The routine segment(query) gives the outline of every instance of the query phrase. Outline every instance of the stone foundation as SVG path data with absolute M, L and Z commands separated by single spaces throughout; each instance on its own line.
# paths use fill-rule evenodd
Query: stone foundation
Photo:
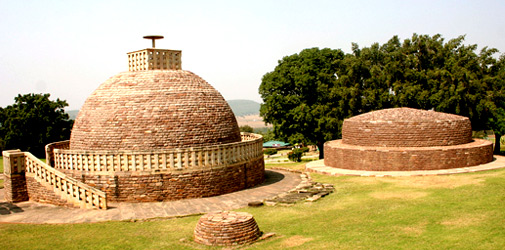
M 210 213 L 202 216 L 198 222 L 194 231 L 194 238 L 195 242 L 202 244 L 216 246 L 222 246 L 239 245 L 253 242 L 258 239 L 261 235 L 258 225 L 251 214 L 243 212 L 223 211 L 224 212 Z
M 452 146 L 420 147 L 387 147 L 357 146 L 342 143 L 342 140 L 330 141 L 324 144 L 325 152 L 324 164 L 331 167 L 356 170 L 383 171 L 399 171 L 428 170 L 458 168 L 479 165 L 493 161 L 493 147 L 492 142 L 485 140 L 475 139 L 470 143 Z
M 181 173 L 173 172 L 168 173 L 147 171 L 128 171 L 106 172 L 67 170 L 60 170 L 68 175 L 88 185 L 106 192 L 108 202 L 147 202 L 177 200 L 191 198 L 197 198 L 215 196 L 237 191 L 261 184 L 264 180 L 264 162 L 262 157 L 247 163 L 237 164 L 221 168 L 192 171 L 181 171 Z

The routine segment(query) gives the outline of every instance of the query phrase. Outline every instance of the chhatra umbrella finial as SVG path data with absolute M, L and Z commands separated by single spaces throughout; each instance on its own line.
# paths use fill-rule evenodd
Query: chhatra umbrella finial
M 159 39 L 163 39 L 165 37 L 158 35 L 150 35 L 142 37 L 145 39 L 151 39 L 152 41 L 152 48 L 155 48 L 155 40 Z

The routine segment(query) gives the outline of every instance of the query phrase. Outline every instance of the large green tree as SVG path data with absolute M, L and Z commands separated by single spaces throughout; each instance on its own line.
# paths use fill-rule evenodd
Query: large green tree
M 15 96 L 15 104 L 0 109 L 0 137 L 3 150 L 10 149 L 20 149 L 24 151 L 29 151 L 38 157 L 45 157 L 45 145 L 49 143 L 69 139 L 70 133 L 73 122 L 64 111 L 64 107 L 68 106 L 66 101 L 58 99 L 54 101 L 49 100 L 50 94 L 28 94 Z
M 498 60 L 491 56 L 497 50 L 488 50 L 486 48 L 482 50 L 480 57 L 480 62 L 484 71 L 486 71 L 485 76 L 482 80 L 484 85 L 486 88 L 486 96 L 484 100 L 481 100 L 482 105 L 480 107 L 483 111 L 482 119 L 487 119 L 487 127 L 493 130 L 495 135 L 495 154 L 500 154 L 500 146 L 501 138 L 505 133 L 505 55 L 502 55 Z
M 336 72 L 340 62 L 344 57 L 344 53 L 340 50 L 311 48 L 303 50 L 298 54 L 284 57 L 279 63 L 275 70 L 263 76 L 259 91 L 264 103 L 260 106 L 260 113 L 265 122 L 273 124 L 275 137 L 293 143 L 313 143 L 317 145 L 320 151 L 320 158 L 324 155 L 323 146 L 325 141 L 337 138 L 343 121 L 343 114 L 347 112 L 339 108 L 349 105 L 346 101 L 341 101 L 341 93 L 336 86 L 337 77 Z
M 461 115 L 470 118 L 474 130 L 493 129 L 498 137 L 497 144 L 503 130 L 503 94 L 504 90 L 503 77 L 503 59 L 497 60 L 495 56 L 498 50 L 485 47 L 477 54 L 477 45 L 464 45 L 464 35 L 446 42 L 440 35 L 431 36 L 414 34 L 411 38 L 400 42 L 397 36 L 378 48 L 375 44 L 370 48 L 366 48 L 362 51 L 373 50 L 377 56 L 369 57 L 355 54 L 359 61 L 368 66 L 362 71 L 368 71 L 367 75 L 362 73 L 361 78 L 376 83 L 374 88 L 384 94 L 389 91 L 389 100 L 383 99 L 376 105 L 381 106 L 408 107 L 433 110 Z M 363 99 L 372 99 L 369 94 L 365 91 Z M 499 143 L 495 151 L 499 152 Z M 390 104 L 384 104 L 385 100 Z

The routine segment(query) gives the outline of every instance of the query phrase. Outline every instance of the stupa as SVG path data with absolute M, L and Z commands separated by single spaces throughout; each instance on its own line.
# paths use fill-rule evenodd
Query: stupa
M 181 50 L 165 50 L 155 48 L 155 41 L 163 36 L 147 36 L 143 38 L 152 39 L 153 47 L 128 53 L 128 61 L 129 71 L 120 73 L 112 77 L 99 86 L 86 100 L 75 121 L 69 141 L 53 143 L 47 146 L 47 158 L 54 168 L 86 184 L 105 192 L 108 201 L 117 202 L 143 202 L 172 200 L 213 196 L 233 192 L 257 185 L 264 181 L 264 163 L 262 149 L 262 136 L 250 133 L 241 133 L 232 110 L 219 92 L 203 79 L 192 72 L 181 69 Z
M 490 141 L 472 138 L 472 130 L 470 120 L 466 117 L 439 112 L 407 108 L 394 108 L 370 112 L 344 120 L 342 131 L 342 139 L 326 142 L 324 146 L 325 154 L 324 165 L 330 167 L 354 170 L 381 171 L 406 171 L 460 168 L 474 166 L 491 162 L 493 158 L 493 147 Z

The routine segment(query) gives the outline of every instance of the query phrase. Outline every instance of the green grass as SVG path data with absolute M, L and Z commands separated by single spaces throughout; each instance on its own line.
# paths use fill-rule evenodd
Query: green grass
M 336 189 L 334 193 L 314 203 L 301 202 L 291 207 L 273 207 L 245 208 L 240 210 L 253 214 L 262 232 L 275 232 L 277 236 L 246 247 L 246 249 L 455 249 L 505 249 L 505 169 L 475 173 L 443 176 L 388 178 L 360 177 L 334 177 L 311 174 L 315 181 L 333 183 Z M 137 222 L 113 222 L 89 224 L 53 225 L 0 224 L 1 239 L 0 249 L 119 249 L 210 249 L 192 242 L 192 235 L 199 216 L 191 216 L 184 218 Z
M 305 170 L 305 166 L 307 162 L 302 160 L 302 162 L 293 162 L 291 161 L 283 163 L 266 163 L 265 166 L 266 169 L 275 169 L 277 168 L 295 170 L 299 171 L 303 171 Z

